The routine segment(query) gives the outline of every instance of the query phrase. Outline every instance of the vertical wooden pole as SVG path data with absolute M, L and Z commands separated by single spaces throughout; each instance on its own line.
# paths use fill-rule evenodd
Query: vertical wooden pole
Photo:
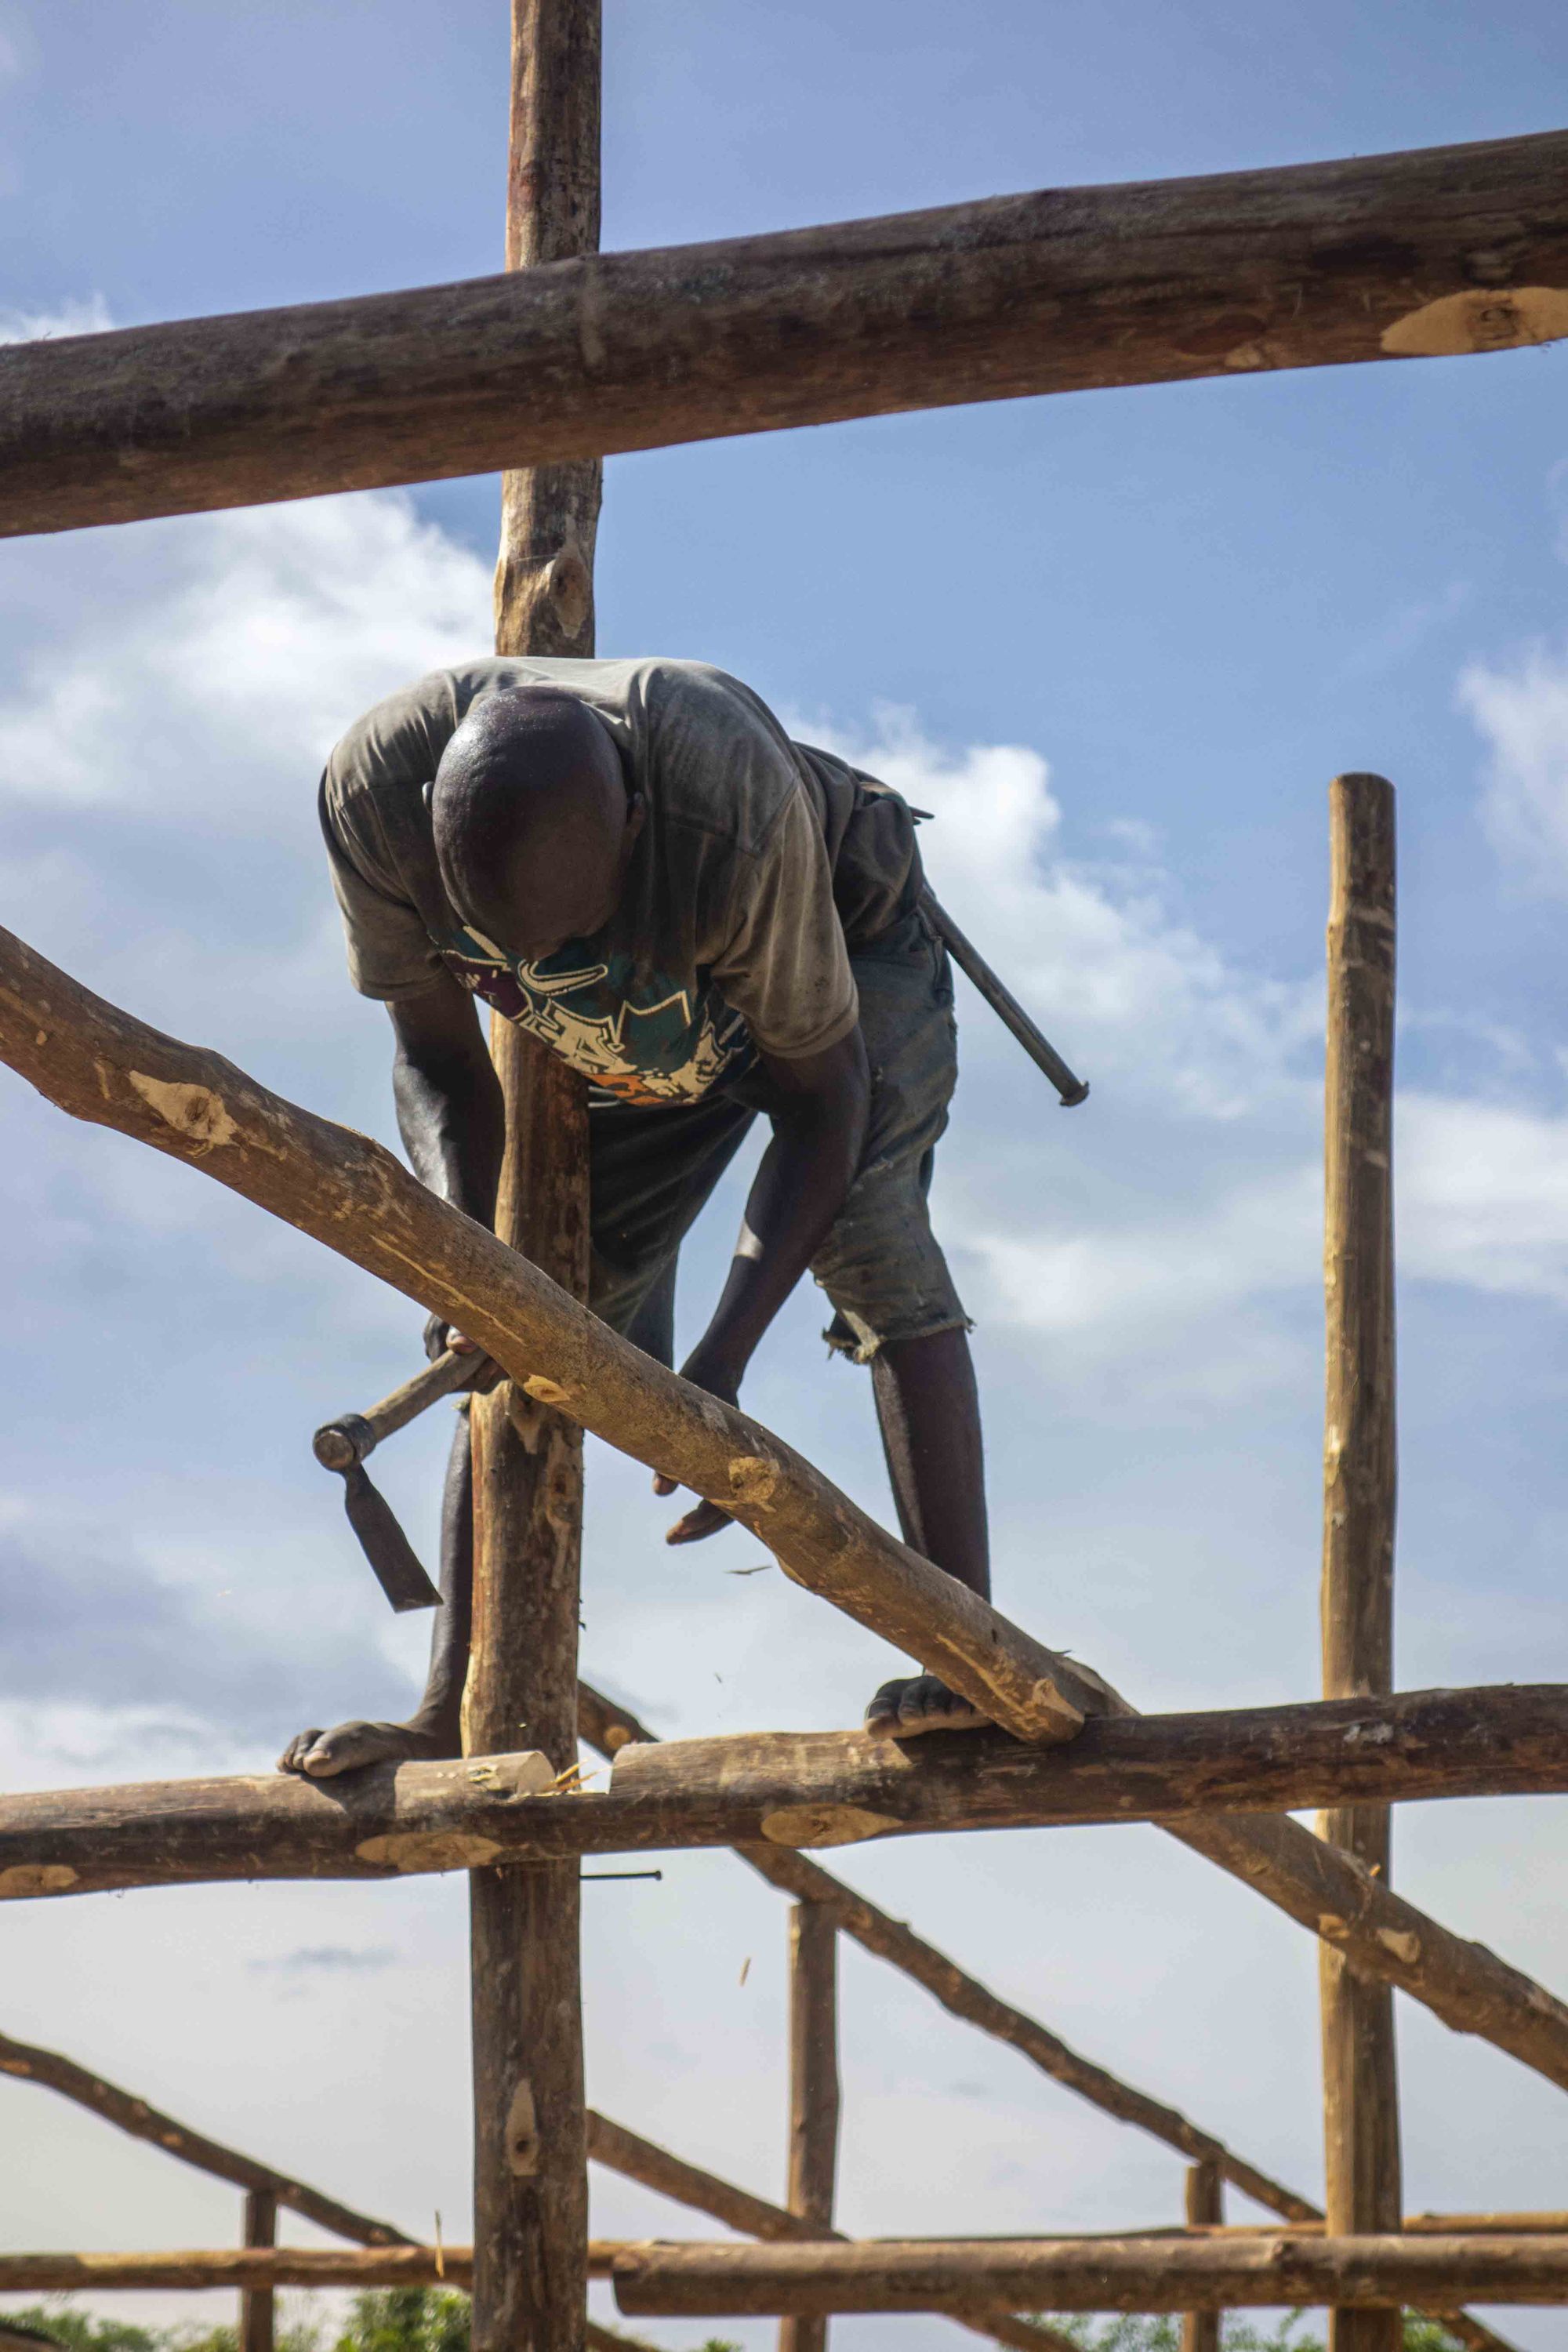
M 1223 2175 L 1216 2161 L 1203 2160 L 1188 2168 L 1185 2178 L 1185 2218 L 1188 2225 L 1216 2224 L 1223 2221 Z M 1189 2311 L 1183 2315 L 1180 2352 L 1221 2352 L 1221 2314 L 1217 2311 Z
M 1393 1687 L 1393 1560 L 1396 1507 L 1396 1416 L 1392 1150 L 1395 940 L 1395 808 L 1393 786 L 1374 774 L 1340 776 L 1331 788 L 1331 889 L 1328 936 L 1325 1273 L 1327 1360 L 1321 1610 L 1324 1696 L 1333 1697 L 1384 1694 Z M 1340 1953 L 1319 1945 L 1324 2083 L 1327 2228 L 1332 2235 L 1399 2230 L 1403 2213 L 1393 1991 L 1351 1976 Z M 1390 1863 L 1389 1808 L 1361 1804 L 1321 1813 L 1319 1832 L 1386 1880 Z M 1404 2328 L 1399 2311 L 1339 2311 L 1330 2313 L 1330 2352 L 1399 2352 Z
M 789 2024 L 790 2113 L 787 2204 L 791 2211 L 826 2224 L 832 2224 L 841 2105 L 837 2048 L 837 1933 L 830 1913 L 808 1900 L 793 1906 L 790 1922 L 790 1994 Z M 828 2325 L 826 2317 L 786 2317 L 780 2322 L 779 2352 L 826 2352 Z
M 238 2339 L 238 2352 L 274 2352 L 275 2300 L 272 2289 L 250 2288 L 241 2290 Z M 269 2191 L 249 2191 L 244 2200 L 244 2244 L 247 2247 L 273 2247 L 277 2241 L 277 2200 Z
M 578 1869 L 575 1862 L 470 1876 L 475 2142 L 474 2352 L 583 2352 L 585 2319 L 587 2197 L 581 2015 Z M 476 1525 L 472 1652 L 464 1703 L 465 1753 L 500 1753 L 526 1743 L 563 1769 L 576 1758 L 576 1668 L 582 1507 L 582 1433 L 505 1384 L 472 1408 Z M 507 234 L 507 266 L 521 268 L 596 248 L 599 230 L 600 0 L 513 0 Z M 491 1045 L 507 1103 L 508 1145 L 495 1229 L 579 1297 L 587 1295 L 588 1150 L 585 1087 L 566 1065 L 510 1024 L 494 1021 Z M 594 653 L 593 560 L 602 469 L 593 462 L 512 472 L 503 478 L 501 542 L 496 579 L 496 645 L 501 654 L 586 655 Z

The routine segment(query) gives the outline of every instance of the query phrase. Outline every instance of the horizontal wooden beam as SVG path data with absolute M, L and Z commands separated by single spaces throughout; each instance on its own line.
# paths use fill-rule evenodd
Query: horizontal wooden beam
M 226 2248 L 159 2252 L 0 2252 L 0 2293 L 73 2294 L 146 2289 L 252 2289 L 452 2285 L 467 2289 L 471 2282 L 472 2248 L 413 2245 L 374 2249 Z M 609 2275 L 610 2253 L 602 2248 L 598 2276 Z
M 709 1844 L 747 1839 L 817 1849 L 901 1832 L 1172 1820 L 1189 1813 L 1287 1811 L 1335 1803 L 1568 1791 L 1568 1685 L 1509 1685 L 1179 1715 L 1098 1717 L 1068 1746 L 1040 1750 L 999 1736 L 961 1735 L 901 1743 L 847 1734 L 763 1734 L 622 1747 L 611 1783 L 616 1801 L 643 1804 L 659 1816 L 670 1843 Z
M 197 2168 L 251 2192 L 267 2195 L 331 2232 L 367 2246 L 409 2245 L 416 2242 L 392 2226 L 362 2214 L 303 2183 L 184 2126 L 158 2109 L 58 2053 L 0 2035 L 0 2074 L 37 2084 L 68 2097 L 123 2131 Z
M 1134 1712 L 1094 1671 L 1047 1648 L 892 1537 L 772 1432 L 653 1363 L 497 1238 L 435 1197 L 382 1147 L 289 1104 L 216 1055 L 166 1037 L 90 993 L 6 932 L 0 931 L 0 1056 L 71 1115 L 118 1129 L 201 1169 L 465 1330 L 535 1400 L 554 1407 L 647 1465 L 723 1507 L 771 1549 L 790 1578 L 939 1672 L 1015 1738 L 1041 1746 L 1073 1737 L 1089 1715 Z M 1248 1885 L 1343 1953 L 1356 1972 L 1400 1985 L 1458 2031 L 1477 2032 L 1568 2088 L 1568 2007 L 1493 1955 L 1441 1927 L 1296 1823 L 1273 1815 L 1172 1819 L 1167 1832 Z M 92 1838 L 79 1842 L 79 1859 L 16 1859 L 21 1876 L 0 1879 L 15 1895 L 67 1891 L 97 1865 Z M 411 1865 L 407 1846 L 381 1853 L 381 1865 Z M 296 1783 L 294 1803 L 321 1793 Z M 131 1841 L 163 1825 L 143 1821 Z
M 929 1738 L 902 1746 L 857 1734 L 760 1734 L 619 1748 L 607 1790 L 558 1790 L 536 1754 L 386 1766 L 325 1781 L 277 1774 L 0 1795 L 0 1899 L 259 1878 L 380 1878 L 592 1854 L 733 1845 L 748 1859 L 906 1834 L 1147 1821 L 1184 1824 L 1199 1807 L 1251 1818 L 1259 1807 L 1322 1805 L 1373 1788 L 1393 1799 L 1568 1790 L 1568 1686 L 1553 1685 L 1426 1693 L 1187 1715 L 1093 1718 L 1070 1747 L 1035 1749 L 996 1733 Z M 138 2103 L 53 2055 L 0 2040 L 0 2069 L 48 2080 L 132 2129 Z M 205 2142 L 191 2159 L 248 2186 L 247 2160 Z M 862 1899 L 831 1880 L 806 1885 L 801 1899 L 855 1906 Z M 182 2129 L 148 2109 L 147 2136 L 168 2147 Z M 848 1911 L 841 1924 L 877 1948 Z
M 961 403 L 1332 363 L 1500 350 L 1568 332 L 1568 134 L 1531 137 L 1182 180 L 1037 192 L 916 213 L 695 246 L 597 256 L 458 284 L 25 344 L 0 354 L 0 532 L 41 531 L 465 474 Z
M 1180 2239 L 862 2242 L 823 2245 L 648 2244 L 623 2247 L 612 2265 L 618 2306 L 631 2315 L 703 2317 L 934 2310 L 957 2294 L 1000 2310 L 1166 2312 L 1283 2305 L 1373 2308 L 1451 2305 L 1465 2297 L 1492 2303 L 1551 2305 L 1568 2301 L 1568 2237 L 1331 2238 L 1268 2231 L 1250 2239 L 1204 2234 Z
M 708 2214 L 745 2235 L 767 2241 L 843 2241 L 844 2233 L 756 2197 L 591 2110 L 586 2116 L 588 2157 L 667 2197 Z M 971 2317 L 960 2309 L 950 2308 L 943 2314 L 960 2326 L 1012 2347 L 1012 2352 L 1080 2352 L 1069 2337 L 1044 2325 L 998 2315 Z

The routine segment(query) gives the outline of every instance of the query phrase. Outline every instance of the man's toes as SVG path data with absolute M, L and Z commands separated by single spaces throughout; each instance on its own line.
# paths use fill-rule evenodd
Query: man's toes
M 278 1759 L 276 1769 L 281 1772 L 302 1773 L 305 1769 L 304 1758 L 310 1748 L 322 1736 L 318 1727 L 305 1730 L 290 1740 Z
M 930 1674 L 914 1678 L 905 1685 L 899 1705 L 900 1736 L 912 1736 L 930 1731 L 972 1728 L 981 1726 L 984 1720 L 978 1709 L 938 1677 Z
M 897 1735 L 900 1724 L 900 1700 L 909 1685 L 905 1679 L 898 1678 L 886 1683 L 876 1692 L 865 1711 L 864 1728 L 872 1738 L 889 1738 Z

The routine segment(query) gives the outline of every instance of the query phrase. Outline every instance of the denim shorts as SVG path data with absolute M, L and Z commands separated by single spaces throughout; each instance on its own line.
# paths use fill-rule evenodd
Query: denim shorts
M 865 1362 L 884 1345 L 970 1326 L 929 1221 L 928 1200 L 937 1141 L 945 1129 L 957 1073 L 952 979 L 944 949 L 915 909 L 850 956 L 870 1071 L 869 1120 L 860 1164 L 838 1217 L 811 1267 L 835 1310 L 826 1338 L 831 1347 Z M 695 1103 L 641 1108 L 611 1098 L 595 1099 L 590 1108 L 592 1269 L 590 1304 L 604 1319 L 663 1364 L 672 1362 L 675 1276 L 679 1245 L 758 1114 L 769 1112 L 771 1090 L 764 1074 L 751 1073 Z

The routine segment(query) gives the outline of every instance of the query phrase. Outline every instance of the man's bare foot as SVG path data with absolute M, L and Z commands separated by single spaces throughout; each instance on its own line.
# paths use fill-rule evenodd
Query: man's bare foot
M 953 1691 L 935 1675 L 925 1673 L 914 1677 L 890 1680 L 879 1689 L 866 1710 L 865 1729 L 870 1737 L 902 1739 L 929 1732 L 990 1728 L 988 1719 L 968 1700 Z
M 294 1737 L 279 1758 L 276 1769 L 313 1778 L 326 1778 L 374 1764 L 409 1760 L 440 1760 L 460 1754 L 460 1741 L 455 1734 L 421 1728 L 414 1724 L 361 1721 L 348 1721 L 330 1729 L 310 1728 Z

